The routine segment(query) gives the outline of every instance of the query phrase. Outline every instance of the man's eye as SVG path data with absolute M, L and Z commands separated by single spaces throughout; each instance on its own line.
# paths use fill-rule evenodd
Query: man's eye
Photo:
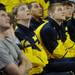
M 24 8 L 19 9 L 22 11 L 26 9 Z
M 62 11 L 61 7 L 59 10 L 58 8 L 58 11 Z
M 35 5 L 35 8 L 38 8 L 38 5 Z
M 4 14 L 0 15 L 3 16 L 7 16 Z

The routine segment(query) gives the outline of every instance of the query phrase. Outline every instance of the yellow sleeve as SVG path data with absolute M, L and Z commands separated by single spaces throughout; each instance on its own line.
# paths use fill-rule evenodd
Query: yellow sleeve
M 28 48 L 24 48 L 23 51 L 23 52 L 28 58 L 32 63 L 35 63 L 41 66 L 44 66 L 44 64 L 40 59 L 38 56 L 40 55 L 40 52 L 36 50 L 33 50 L 32 47 L 26 47 Z M 22 43 L 20 44 L 23 44 L 24 40 L 20 42 Z M 38 61 L 38 62 L 37 63 L 37 61 Z
M 34 65 L 35 64 L 37 66 L 35 66 L 30 70 L 29 75 L 36 74 L 38 74 L 42 72 L 43 71 L 43 67 L 45 67 L 48 62 L 47 61 L 47 57 L 44 55 L 46 55 L 44 51 L 42 51 L 42 52 L 31 48 L 33 47 L 29 46 L 29 47 L 27 47 L 23 49 L 23 52 L 33 64 Z M 23 45 L 25 40 L 24 40 L 20 42 L 22 43 L 21 44 Z M 28 41 L 27 44 L 29 44 Z
M 53 56 L 55 56 L 57 58 L 62 58 L 65 54 L 67 52 L 66 49 L 60 39 L 58 42 L 58 45 L 53 52 Z
M 65 57 L 75 57 L 75 42 L 73 42 L 70 38 L 69 34 L 67 33 L 66 32 L 67 38 L 64 44 L 64 45 L 66 48 L 68 52 L 67 53 Z
M 54 51 L 53 54 L 55 57 L 60 58 L 64 57 L 67 58 L 75 57 L 75 44 L 70 38 L 69 34 L 67 33 L 66 32 L 67 37 L 65 42 L 63 44 L 60 40 L 58 43 L 58 45 Z

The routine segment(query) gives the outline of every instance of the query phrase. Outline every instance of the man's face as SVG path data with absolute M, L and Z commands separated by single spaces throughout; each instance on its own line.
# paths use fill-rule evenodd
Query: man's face
M 5 11 L 1 10 L 0 11 L 0 27 L 3 27 L 7 29 L 10 28 L 10 19 L 8 15 Z
M 64 9 L 63 10 L 63 5 L 56 5 L 58 6 L 54 6 L 54 10 L 53 15 L 56 20 L 65 20 Z
M 37 17 L 42 17 L 43 15 L 43 10 L 42 6 L 38 3 L 32 3 L 31 6 L 32 4 L 31 11 L 32 16 Z
M 27 20 L 31 18 L 30 10 L 28 9 L 27 5 L 23 5 L 19 7 L 17 13 L 17 19 L 23 20 Z
M 71 18 L 72 16 L 73 10 L 74 12 L 74 7 L 68 5 L 64 5 L 64 9 L 66 18 Z

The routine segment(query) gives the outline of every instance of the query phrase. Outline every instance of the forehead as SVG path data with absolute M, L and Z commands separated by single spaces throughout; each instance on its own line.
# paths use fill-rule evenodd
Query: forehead
M 20 9 L 24 9 L 28 8 L 27 5 L 22 5 L 18 7 L 18 11 Z
M 56 5 L 52 7 L 55 9 L 63 8 L 63 5 Z
M 30 4 L 33 6 L 40 6 L 41 8 L 41 5 L 40 4 L 35 2 L 35 3 Z
M 5 11 L 1 10 L 0 11 L 0 15 L 4 14 L 7 15 L 7 13 Z

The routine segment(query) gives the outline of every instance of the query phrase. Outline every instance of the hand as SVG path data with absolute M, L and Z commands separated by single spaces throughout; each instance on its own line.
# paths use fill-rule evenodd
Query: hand
M 28 60 L 27 59 L 25 63 L 26 65 L 26 69 L 27 71 L 32 69 L 32 63 Z
M 31 61 L 27 58 L 28 57 L 22 54 L 21 57 L 22 59 L 22 63 L 25 63 L 25 66 L 26 70 L 30 70 L 32 68 L 32 64 Z

